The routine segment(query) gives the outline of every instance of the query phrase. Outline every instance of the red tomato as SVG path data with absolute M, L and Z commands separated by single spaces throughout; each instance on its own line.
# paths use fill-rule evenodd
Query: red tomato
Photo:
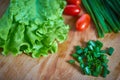
M 76 16 L 77 15 L 80 13 L 81 9 L 79 6 L 73 5 L 67 5 L 65 8 L 63 13 L 66 15 Z
M 81 0 L 65 0 L 67 1 L 67 5 L 68 4 L 80 5 L 81 4 Z
M 83 31 L 87 29 L 90 23 L 90 19 L 91 19 L 89 15 L 90 14 L 84 14 L 77 20 L 76 25 L 76 29 L 79 31 Z

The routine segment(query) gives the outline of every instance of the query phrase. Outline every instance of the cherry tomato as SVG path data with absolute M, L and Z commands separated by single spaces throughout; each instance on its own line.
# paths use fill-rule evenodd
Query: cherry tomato
M 89 15 L 90 14 L 84 14 L 77 20 L 76 25 L 76 29 L 79 31 L 83 31 L 87 29 L 90 23 L 90 19 L 91 19 Z
M 81 0 L 65 0 L 67 1 L 67 5 L 68 4 L 80 5 L 81 4 Z
M 67 5 L 65 8 L 63 13 L 66 15 L 76 16 L 77 15 L 80 13 L 81 9 L 79 6 L 73 5 Z

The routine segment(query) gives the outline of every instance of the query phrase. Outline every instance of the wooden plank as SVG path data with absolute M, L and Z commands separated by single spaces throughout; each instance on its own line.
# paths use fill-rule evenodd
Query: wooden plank
M 51 54 L 46 57 L 43 57 L 35 59 L 31 58 L 31 57 L 24 54 L 18 55 L 20 56 L 14 57 L 13 55 L 5 56 L 4 56 L 0 54 L 0 80 L 120 80 L 120 56 L 119 52 L 120 46 L 119 39 L 120 41 L 120 33 L 116 34 L 113 33 L 111 34 L 106 35 L 105 38 L 99 39 L 97 36 L 95 28 L 91 23 L 90 27 L 87 30 L 83 32 L 79 32 L 75 31 L 75 24 L 74 24 L 76 19 L 72 17 L 68 16 L 63 16 L 65 20 L 65 23 L 70 25 L 71 29 L 69 33 L 68 39 L 62 44 L 59 45 L 59 49 L 57 53 L 55 54 Z M 115 50 L 114 54 L 110 57 L 108 57 L 109 59 L 109 68 L 111 72 L 106 78 L 99 77 L 95 77 L 83 75 L 78 66 L 77 65 L 73 66 L 67 63 L 66 61 L 70 59 L 71 59 L 70 53 L 71 54 L 75 45 L 79 45 L 84 46 L 86 41 L 93 39 L 91 40 L 96 40 L 98 39 L 104 43 L 104 48 L 109 47 L 111 46 L 115 48 Z M 9 2 L 7 1 L 9 0 L 0 0 L 0 15 L 2 15 L 6 8 Z

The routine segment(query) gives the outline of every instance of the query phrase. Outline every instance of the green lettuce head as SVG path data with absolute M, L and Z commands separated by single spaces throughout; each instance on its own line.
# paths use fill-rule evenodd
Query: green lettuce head
M 10 4 L 4 15 L 1 17 L 0 22 L 0 47 L 3 48 L 2 54 L 4 55 L 8 55 L 10 53 L 14 55 L 17 55 L 23 53 L 29 54 L 33 57 L 35 58 L 38 57 L 48 55 L 48 53 L 56 53 L 58 49 L 58 44 L 64 42 L 67 38 L 69 28 L 66 24 L 65 26 L 62 16 L 63 9 L 65 5 L 65 0 L 25 0 L 10 0 Z

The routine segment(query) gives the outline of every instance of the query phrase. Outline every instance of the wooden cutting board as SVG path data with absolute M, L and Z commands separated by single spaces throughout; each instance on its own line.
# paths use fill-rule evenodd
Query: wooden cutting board
M 24 54 L 18 55 L 20 56 L 14 57 L 13 55 L 5 56 L 4 56 L 0 54 L 0 80 L 120 80 L 120 33 L 116 34 L 112 33 L 107 35 L 103 38 L 99 39 L 97 36 L 95 28 L 91 23 L 90 27 L 87 30 L 83 32 L 79 32 L 75 31 L 74 25 L 76 18 L 74 17 L 75 18 L 68 16 L 63 16 L 66 24 L 69 24 L 71 28 L 68 38 L 64 43 L 59 45 L 59 49 L 57 53 L 55 54 L 51 54 L 46 57 L 36 58 L 38 59 L 31 58 L 31 57 Z M 67 63 L 66 61 L 72 58 L 70 55 L 72 53 L 74 46 L 79 45 L 84 46 L 85 42 L 86 42 L 89 40 L 97 40 L 97 39 L 103 42 L 104 44 L 104 48 L 110 47 L 111 46 L 115 48 L 114 54 L 110 57 L 108 57 L 109 59 L 109 64 L 108 62 L 109 68 L 109 69 L 111 72 L 106 78 L 98 77 L 87 76 L 83 74 L 82 73 L 77 65 L 73 66 Z M 0 16 L 3 14 L 7 7 L 9 2 L 8 0 L 0 0 Z

